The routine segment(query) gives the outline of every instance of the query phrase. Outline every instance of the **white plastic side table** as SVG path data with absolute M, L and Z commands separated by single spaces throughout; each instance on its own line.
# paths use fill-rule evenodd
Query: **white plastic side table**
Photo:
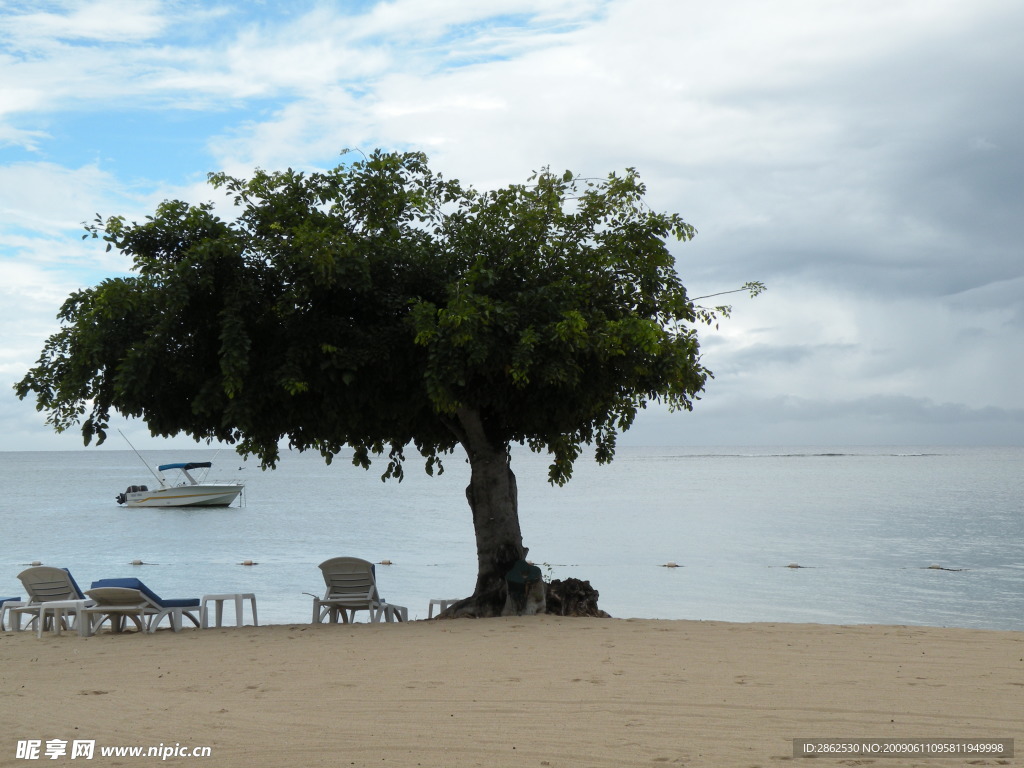
M 429 601 L 428 614 L 428 619 L 432 618 L 434 607 L 438 606 L 439 613 L 443 612 L 451 605 L 459 601 L 459 599 L 432 599 Z
M 8 611 L 11 615 L 10 621 L 12 630 L 20 630 L 21 614 L 13 612 L 13 609 L 27 606 L 29 601 L 17 600 L 8 600 L 0 604 L 0 631 L 3 631 L 7 628 L 5 622 Z M 17 621 L 17 627 L 13 624 Z
M 62 627 L 66 618 L 80 622 L 82 617 L 79 611 L 94 604 L 91 599 L 83 600 L 67 600 L 42 602 L 38 605 L 36 635 L 41 638 L 45 629 L 47 614 L 52 613 L 53 618 L 52 623 L 53 632 L 57 635 L 61 635 Z M 15 619 L 20 625 L 20 612 L 15 615 Z M 32 606 L 34 610 L 37 606 Z
M 382 602 L 371 620 L 378 623 L 382 618 L 386 622 L 404 622 L 408 621 L 408 609 L 405 607 Z
M 201 628 L 208 628 L 209 602 L 215 602 L 215 626 L 222 626 L 224 602 L 231 600 L 234 601 L 235 608 L 236 626 L 243 626 L 243 601 L 249 599 L 254 627 L 258 625 L 256 601 L 254 593 L 225 593 L 204 595 L 201 601 Z

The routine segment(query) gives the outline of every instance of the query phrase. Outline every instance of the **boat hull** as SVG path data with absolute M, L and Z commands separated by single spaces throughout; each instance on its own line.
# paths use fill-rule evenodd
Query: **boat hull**
M 204 506 L 228 506 L 238 498 L 245 486 L 239 485 L 205 485 L 201 484 L 130 492 L 125 493 L 125 506 L 132 508 L 137 507 L 181 507 Z

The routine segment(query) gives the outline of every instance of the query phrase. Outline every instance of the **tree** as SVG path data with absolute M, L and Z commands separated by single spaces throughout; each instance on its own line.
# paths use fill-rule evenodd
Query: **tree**
M 80 425 L 85 443 L 104 442 L 111 412 L 143 419 L 154 435 L 223 441 L 273 467 L 284 439 L 291 449 L 319 451 L 328 462 L 347 445 L 354 449 L 354 464 L 369 468 L 372 456 L 387 455 L 384 477 L 402 478 L 408 445 L 424 457 L 426 472 L 443 471 L 443 458 L 461 445 L 472 468 L 467 494 L 476 534 L 478 574 L 474 595 L 456 608 L 464 614 L 493 615 L 504 604 L 505 572 L 525 555 L 509 452 L 513 442 L 550 455 L 550 481 L 565 483 L 584 445 L 594 445 L 597 462 L 611 461 L 617 436 L 651 400 L 689 411 L 710 374 L 701 363 L 695 324 L 714 321 L 717 312 L 694 305 L 676 274 L 666 239 L 688 240 L 695 231 L 677 215 L 652 212 L 643 202 L 644 188 L 633 168 L 598 181 L 542 170 L 524 184 L 482 193 L 432 173 L 423 154 L 381 152 L 324 173 L 256 171 L 250 180 L 210 173 L 210 183 L 230 196 L 237 215 L 224 221 L 211 203 L 164 202 L 142 223 L 97 216 L 85 233 L 132 257 L 134 273 L 70 295 L 58 313 L 63 327 L 47 340 L 36 366 L 14 387 L 22 399 L 35 392 L 37 407 L 58 432 Z

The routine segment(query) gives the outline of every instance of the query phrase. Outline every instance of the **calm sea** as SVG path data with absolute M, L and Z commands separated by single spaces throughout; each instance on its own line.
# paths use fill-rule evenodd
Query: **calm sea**
M 610 467 L 581 459 L 572 482 L 560 489 L 547 485 L 545 459 L 521 450 L 512 464 L 519 480 L 521 521 L 530 556 L 552 578 L 578 577 L 600 590 L 600 606 L 616 617 L 758 621 L 907 624 L 1024 630 L 1024 448 L 859 448 L 622 448 Z M 228 450 L 199 449 L 183 452 L 142 451 L 148 464 L 212 460 L 211 480 L 244 480 L 243 505 L 217 509 L 125 509 L 113 498 L 129 484 L 153 483 L 147 469 L 131 451 L 0 452 L 0 595 L 22 594 L 16 574 L 32 561 L 69 568 L 83 586 L 99 578 L 135 576 L 164 597 L 192 597 L 221 592 L 256 592 L 261 623 L 309 622 L 312 594 L 324 589 L 317 563 L 332 556 L 351 555 L 394 564 L 376 568 L 382 596 L 423 619 L 430 599 L 462 597 L 473 591 L 476 551 L 464 491 L 469 471 L 463 460 L 449 458 L 444 476 L 429 478 L 410 462 L 404 483 L 381 483 L 377 467 L 366 473 L 340 458 L 327 467 L 317 455 L 286 454 L 278 469 L 265 472 Z

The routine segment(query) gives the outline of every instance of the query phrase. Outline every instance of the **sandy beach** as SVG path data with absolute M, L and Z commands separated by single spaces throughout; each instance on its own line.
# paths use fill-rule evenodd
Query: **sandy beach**
M 83 640 L 72 633 L 38 639 L 30 632 L 0 634 L 1 766 L 39 764 L 17 754 L 19 740 L 96 741 L 92 765 L 303 766 L 644 766 L 673 765 L 754 767 L 807 762 L 793 757 L 793 739 L 1012 738 L 1024 749 L 1024 633 L 894 626 L 845 626 L 539 617 L 328 626 L 292 625 L 159 632 L 152 636 L 103 634 Z M 907 766 L 1000 765 L 1017 762 L 996 756 L 973 755 L 960 758 L 819 757 L 809 764 Z M 101 757 L 100 746 L 210 747 L 210 757 Z M 66 754 L 50 760 L 41 750 L 39 760 L 51 765 L 86 762 Z

